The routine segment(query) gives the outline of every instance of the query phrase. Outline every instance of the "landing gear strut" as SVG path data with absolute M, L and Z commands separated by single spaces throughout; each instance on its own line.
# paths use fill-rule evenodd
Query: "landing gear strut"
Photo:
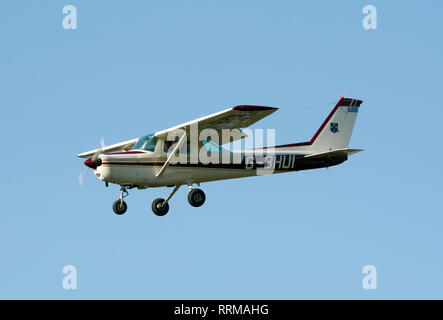
M 152 209 L 154 213 L 158 216 L 163 216 L 167 214 L 169 210 L 169 206 L 168 202 L 180 187 L 182 185 L 177 185 L 173 190 L 167 197 L 166 199 L 158 198 L 153 201 L 152 205 Z
M 120 215 L 124 214 L 127 210 L 127 205 L 125 201 L 123 199 L 129 195 L 129 194 L 125 186 L 121 186 L 120 193 L 120 198 L 116 201 L 113 204 L 113 210 L 115 214 Z

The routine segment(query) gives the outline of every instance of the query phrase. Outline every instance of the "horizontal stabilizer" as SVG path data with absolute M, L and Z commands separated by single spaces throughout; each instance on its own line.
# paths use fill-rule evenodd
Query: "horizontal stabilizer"
M 311 155 L 307 155 L 303 158 L 317 158 L 334 157 L 348 155 L 346 156 L 350 155 L 363 151 L 362 149 L 354 149 L 344 148 L 342 149 L 337 149 L 319 153 L 309 154 Z

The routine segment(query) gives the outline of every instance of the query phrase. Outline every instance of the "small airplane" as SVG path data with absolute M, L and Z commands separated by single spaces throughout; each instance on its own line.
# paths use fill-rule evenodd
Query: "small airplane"
M 193 207 L 200 207 L 206 200 L 205 192 L 193 186 L 205 182 L 253 176 L 329 167 L 343 163 L 351 155 L 364 150 L 358 149 L 349 149 L 348 146 L 358 111 L 362 100 L 340 97 L 338 102 L 313 136 L 310 141 L 244 150 L 226 150 L 221 145 L 246 138 L 248 135 L 240 129 L 246 128 L 276 111 L 277 108 L 264 106 L 240 105 L 164 130 L 130 140 L 107 146 L 101 140 L 101 146 L 97 149 L 78 154 L 79 157 L 88 159 L 83 164 L 92 169 L 98 179 L 104 181 L 106 188 L 110 182 L 120 186 L 120 198 L 113 203 L 113 210 L 118 216 L 127 212 L 127 205 L 123 198 L 129 195 L 127 190 L 132 188 L 145 189 L 149 187 L 175 187 L 167 197 L 155 199 L 152 204 L 152 211 L 159 216 L 163 216 L 169 212 L 169 201 L 179 188 L 184 185 L 189 186 L 188 201 Z M 217 140 L 220 136 L 225 137 L 219 145 Z

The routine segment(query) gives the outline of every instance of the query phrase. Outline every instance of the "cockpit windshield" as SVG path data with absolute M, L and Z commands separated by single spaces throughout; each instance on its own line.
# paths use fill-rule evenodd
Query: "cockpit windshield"
M 156 138 L 154 134 L 150 134 L 139 138 L 135 145 L 130 149 L 134 150 L 136 149 L 140 150 L 144 150 L 154 152 L 156 147 L 157 141 L 157 136 Z

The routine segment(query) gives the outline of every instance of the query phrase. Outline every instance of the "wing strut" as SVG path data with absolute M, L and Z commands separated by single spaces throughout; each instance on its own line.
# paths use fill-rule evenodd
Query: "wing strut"
M 185 140 L 186 136 L 186 132 L 184 132 L 180 138 L 178 142 L 172 151 L 169 155 L 166 161 L 160 170 L 156 175 L 156 178 L 162 175 L 165 170 L 169 165 L 170 161 L 177 151 L 181 146 Z

